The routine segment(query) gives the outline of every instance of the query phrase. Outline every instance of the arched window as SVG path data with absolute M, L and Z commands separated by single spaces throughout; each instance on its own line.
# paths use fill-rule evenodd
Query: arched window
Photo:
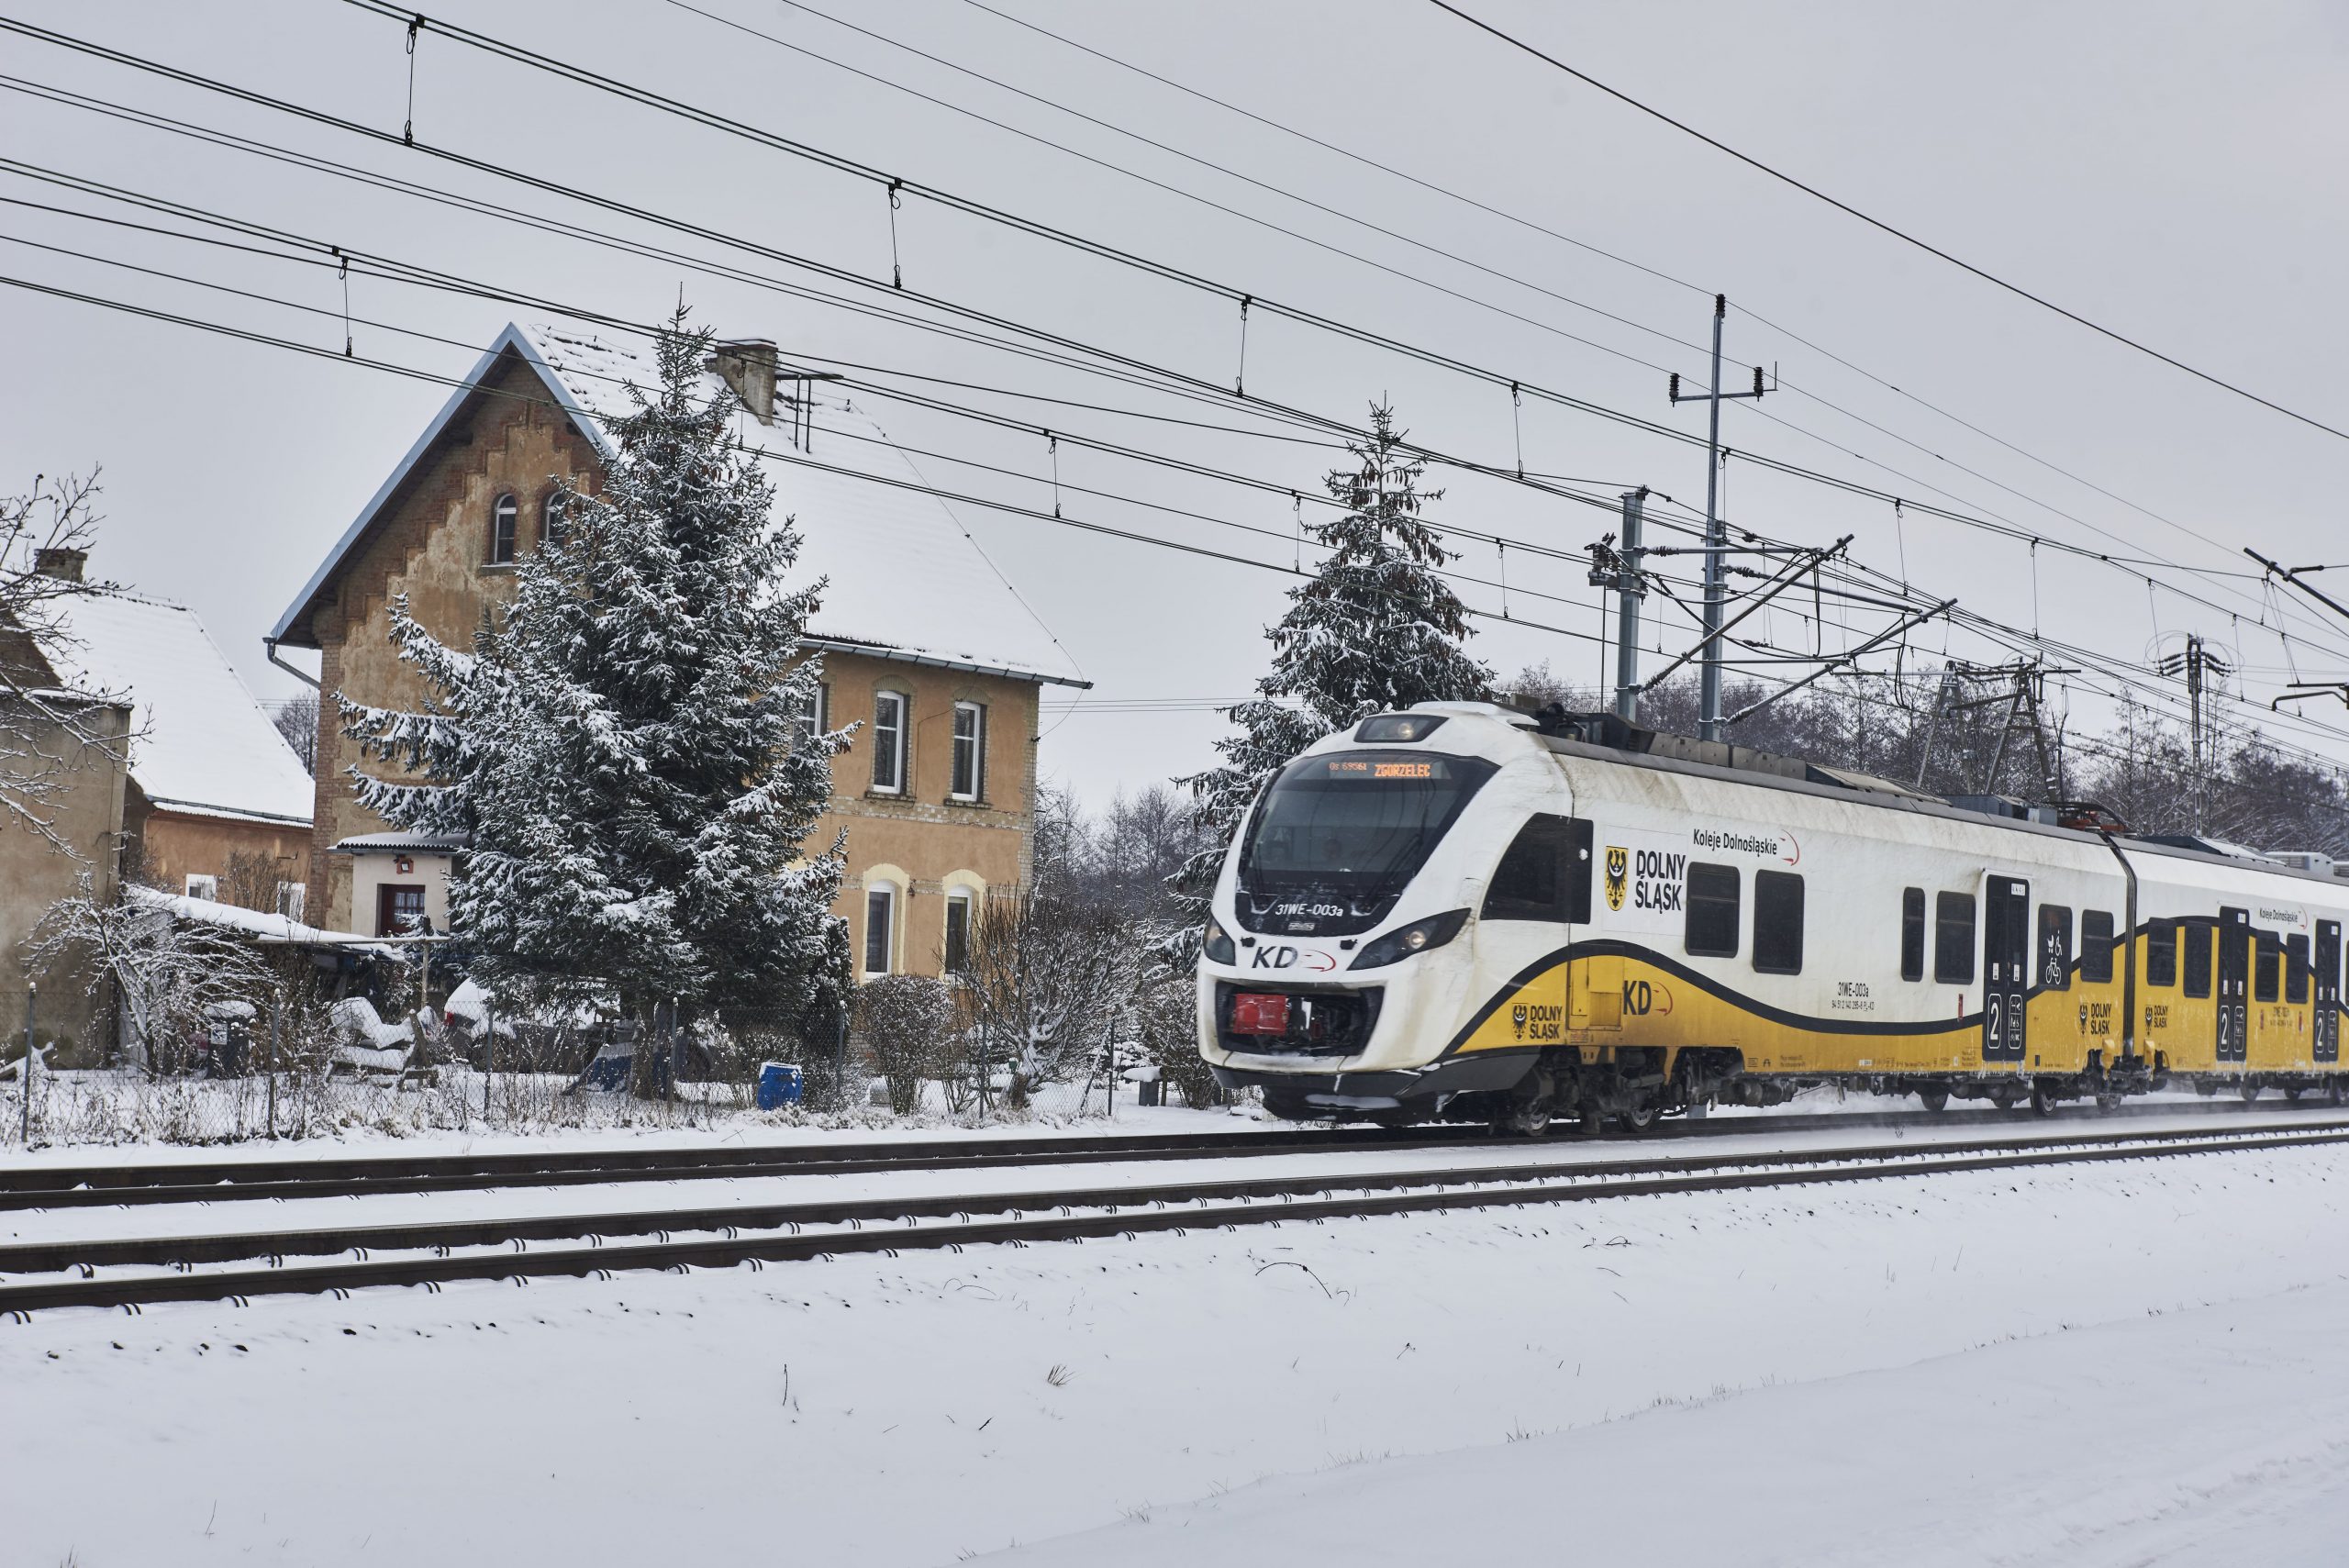
M 518 512 L 517 498 L 509 493 L 499 495 L 493 506 L 492 530 L 490 542 L 489 562 L 493 564 L 508 564 L 515 561 Z
M 559 487 L 550 491 L 542 502 L 541 514 L 541 543 L 560 543 L 569 532 L 569 520 L 567 516 L 568 492 Z

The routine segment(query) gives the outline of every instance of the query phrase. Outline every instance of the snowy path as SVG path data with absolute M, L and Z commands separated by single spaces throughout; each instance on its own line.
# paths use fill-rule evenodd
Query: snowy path
M 2013 1173 L 1899 1178 L 1856 1187 L 1609 1200 L 1543 1213 L 1464 1213 L 1063 1246 L 417 1293 L 50 1315 L 0 1329 L 0 1518 L 17 1560 L 37 1564 L 430 1562 L 737 1561 L 920 1564 L 1108 1526 L 1116 1532 L 1040 1561 L 1252 1561 L 1208 1497 L 1302 1531 L 1351 1485 L 1384 1504 L 1376 1544 L 1416 1541 L 1415 1563 L 1459 1559 L 1440 1526 L 1541 1519 L 1547 1534 L 1490 1541 L 1493 1561 L 1551 1561 L 1586 1533 L 1562 1507 L 1571 1473 L 1593 1466 L 1592 1518 L 1612 1506 L 1642 1562 L 1664 1528 L 1736 1545 L 1707 1562 L 2299 1562 L 2341 1535 L 2349 1377 L 2335 1326 L 2349 1321 L 2349 1152 L 2307 1149 Z M 1430 1484 L 1511 1486 L 1542 1453 L 1549 1487 L 1511 1508 L 1398 1499 Z M 1973 1458 L 1972 1479 L 1938 1476 L 1934 1449 Z M 1737 1389 L 1711 1405 L 1623 1417 Z M 1292 1548 L 1286 1564 L 1349 1558 Z

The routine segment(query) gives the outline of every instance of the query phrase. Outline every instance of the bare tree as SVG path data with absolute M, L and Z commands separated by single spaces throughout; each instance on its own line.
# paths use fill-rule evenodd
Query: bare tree
M 14 823 L 40 836 L 63 853 L 79 854 L 56 830 L 54 807 L 72 772 L 85 764 L 92 751 L 119 760 L 128 741 L 111 727 L 105 694 L 64 690 L 58 657 L 72 647 L 68 613 L 69 601 L 111 590 L 112 584 L 83 581 L 79 565 L 97 534 L 97 476 L 36 477 L 28 492 L 0 497 L 0 824 Z
M 91 878 L 83 876 L 81 893 L 50 906 L 30 946 L 32 966 L 45 973 L 82 976 L 91 995 L 102 996 L 110 984 L 143 1062 L 151 1074 L 174 1071 L 184 1065 L 192 1042 L 223 1009 L 250 1016 L 268 995 L 273 974 L 249 941 L 228 929 L 175 916 L 170 898 L 139 887 L 126 887 L 117 902 L 100 903 L 92 895 Z
M 315 692 L 306 692 L 277 704 L 271 722 L 300 760 L 306 771 L 315 775 L 319 717 L 318 697 Z
M 1117 1011 L 1131 1000 L 1143 960 L 1128 925 L 1113 911 L 1068 894 L 1048 892 L 988 898 L 974 924 L 967 969 L 956 992 L 984 1074 L 1001 1067 L 1009 1073 L 1008 1105 L 1023 1107 L 1040 1084 L 1077 1075 L 1098 1048 Z

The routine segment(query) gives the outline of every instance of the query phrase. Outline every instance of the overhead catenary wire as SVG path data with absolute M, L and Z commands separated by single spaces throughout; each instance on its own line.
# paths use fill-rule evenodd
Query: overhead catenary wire
M 862 287 L 884 286 L 857 273 L 759 244 L 446 149 L 417 144 L 417 149 L 456 164 L 516 181 L 528 186 L 754 253 Z M 335 128 L 372 139 L 386 139 L 388 134 L 345 118 L 1 17 L 0 27 Z M 874 180 L 896 178 L 700 110 L 635 89 L 628 89 L 503 43 L 435 22 L 431 27 L 508 58 L 630 96 L 701 123 L 733 128 L 751 139 L 811 157 Z M 956 304 L 938 296 L 922 295 L 922 303 L 988 327 L 1028 337 L 1068 352 L 1097 357 L 1119 369 L 1175 383 L 1196 394 L 1230 397 L 1214 382 Z M 1010 216 L 1000 215 L 980 204 L 968 204 L 969 210 L 1131 265 L 1235 299 L 1239 291 Z M 1293 318 L 1500 385 L 1501 375 L 1436 352 L 1393 340 L 1306 312 L 1282 306 Z M 1524 389 L 1548 400 L 1685 444 L 1698 444 L 1699 438 L 1668 426 L 1527 383 Z M 1742 454 L 1762 467 L 1855 495 L 1890 501 L 1893 494 L 1750 450 Z M 1243 399 L 1251 411 L 1290 417 L 1358 439 L 1361 428 L 1259 398 Z M 2020 539 L 2035 536 L 2009 523 L 1995 522 L 1918 502 L 1913 508 L 1949 520 Z M 1404 449 L 1423 459 L 1493 477 L 1513 477 L 1509 471 L 1408 443 Z M 2079 557 L 2110 562 L 2125 558 L 2060 540 L 2047 539 L 2050 546 Z M 2166 584 L 2164 587 L 2224 615 L 2233 612 Z M 350 4 L 387 16 L 395 14 L 378 0 L 346 0 Z M 2168 562 L 2151 562 L 2169 569 L 2187 570 Z M 1542 488 L 1530 474 L 1522 483 Z

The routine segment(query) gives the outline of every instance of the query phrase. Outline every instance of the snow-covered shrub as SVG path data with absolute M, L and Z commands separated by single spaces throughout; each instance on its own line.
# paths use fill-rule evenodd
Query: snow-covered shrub
M 956 1019 L 948 984 L 933 977 L 890 973 L 862 985 L 856 1000 L 856 1026 L 859 1036 L 886 1082 L 890 1108 L 899 1116 L 919 1108 L 925 1082 L 948 1076 L 957 1065 L 953 1041 Z

